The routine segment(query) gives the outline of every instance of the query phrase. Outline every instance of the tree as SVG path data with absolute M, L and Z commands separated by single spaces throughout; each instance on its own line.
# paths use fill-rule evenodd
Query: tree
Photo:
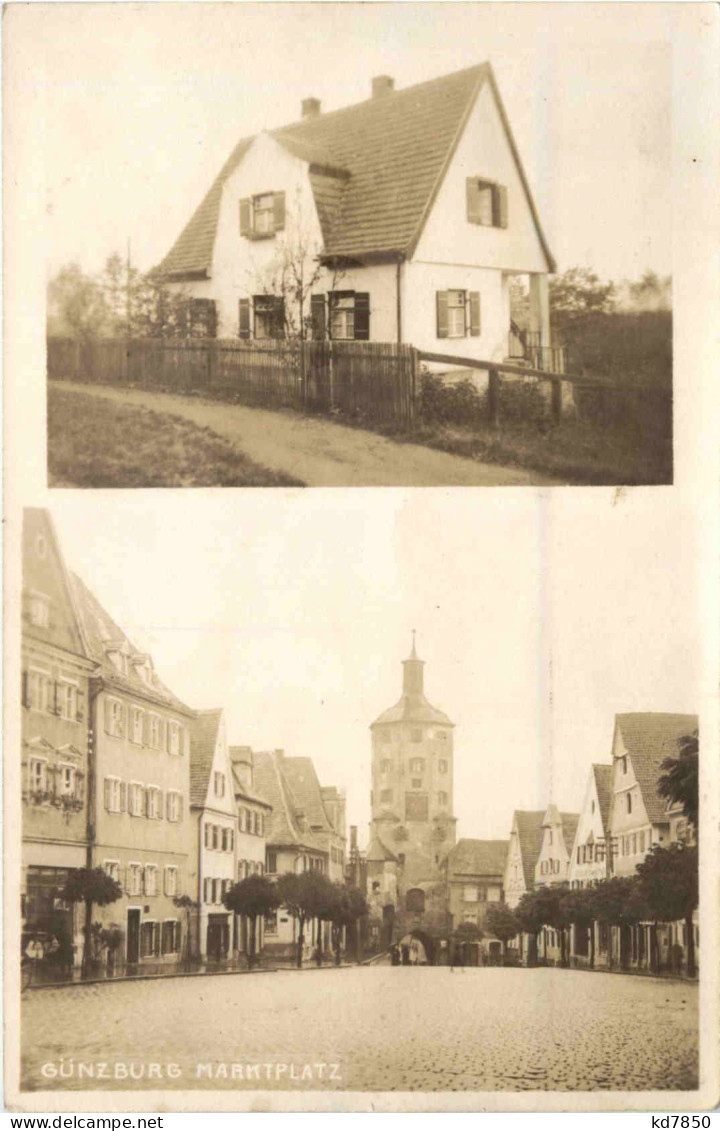
M 615 876 L 608 879 L 600 880 L 593 886 L 590 898 L 594 916 L 600 923 L 621 928 L 634 925 L 648 915 L 640 897 L 637 878 L 630 876 L 621 877 Z M 609 961 L 612 966 L 612 946 L 609 953 Z
M 556 917 L 558 896 L 557 890 L 550 887 L 541 887 L 533 891 L 525 892 L 521 898 L 515 912 L 517 921 L 522 931 L 530 935 L 530 945 L 528 955 L 528 965 L 533 966 L 538 964 L 538 935 L 543 925 L 552 925 Z
M 98 281 L 108 312 L 113 335 L 134 338 L 165 338 L 205 336 L 199 329 L 194 327 L 189 315 L 192 298 L 184 288 L 169 288 L 156 272 L 143 273 L 116 252 L 107 259 L 102 273 Z
M 686 817 L 697 834 L 698 826 L 699 786 L 699 732 L 695 731 L 678 739 L 679 754 L 677 758 L 669 757 L 662 762 L 661 769 L 665 772 L 658 778 L 658 793 L 672 804 L 681 804 Z
M 296 919 L 298 926 L 297 951 L 297 967 L 301 969 L 305 927 L 308 920 L 326 916 L 333 897 L 332 884 L 322 873 L 314 870 L 298 874 L 294 873 L 286 873 L 279 878 L 277 885 L 280 901 Z
M 52 332 L 68 334 L 82 340 L 88 340 L 99 336 L 108 329 L 109 321 L 109 312 L 103 291 L 94 277 L 85 274 L 77 263 L 71 263 L 62 267 L 48 284 L 48 327 Z
M 551 278 L 549 284 L 550 313 L 553 324 L 562 329 L 595 315 L 610 313 L 615 309 L 615 286 L 613 282 L 603 283 L 597 274 L 586 268 L 574 267 L 561 274 Z
M 276 884 L 263 875 L 254 874 L 233 885 L 223 896 L 223 903 L 230 911 L 250 918 L 250 946 L 248 956 L 248 965 L 251 969 L 257 952 L 256 935 L 257 918 L 271 913 L 280 906 L 281 900 Z
M 186 914 L 186 928 L 184 949 L 185 953 L 185 962 L 189 963 L 191 956 L 190 950 L 191 930 L 191 913 L 199 907 L 198 902 L 194 900 L 187 894 L 174 897 L 173 901 L 174 905 L 180 909 L 185 910 Z
M 84 942 L 82 964 L 82 972 L 84 977 L 90 968 L 92 957 L 92 906 L 106 906 L 118 900 L 122 894 L 122 889 L 119 883 L 111 877 L 101 867 L 76 869 L 71 871 L 60 896 L 63 901 L 69 903 L 84 903 L 85 909 Z
M 653 918 L 657 921 L 668 923 L 684 920 L 687 942 L 687 973 L 691 978 L 696 974 L 693 915 L 698 905 L 699 893 L 698 854 L 697 846 L 678 843 L 665 848 L 656 844 L 636 869 L 641 896 Z
M 561 918 L 564 923 L 572 924 L 584 930 L 589 931 L 589 966 L 594 968 L 595 949 L 594 926 L 595 913 L 594 900 L 594 887 L 565 890 L 561 897 L 559 909 Z
M 333 946 L 336 966 L 340 964 L 340 947 L 343 927 L 353 932 L 354 952 L 357 961 L 357 922 L 369 913 L 369 909 L 363 893 L 357 888 L 335 883 L 336 894 L 331 921 L 333 925 Z
M 520 925 L 514 912 L 503 902 L 489 904 L 486 912 L 485 923 L 488 932 L 502 942 L 502 956 L 504 965 L 507 955 L 507 945 L 510 939 L 515 937 L 520 932 Z

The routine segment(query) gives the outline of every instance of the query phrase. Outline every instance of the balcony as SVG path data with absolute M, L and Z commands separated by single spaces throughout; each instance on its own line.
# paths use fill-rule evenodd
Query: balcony
M 508 358 L 513 361 L 524 361 L 531 368 L 558 373 L 565 373 L 565 345 L 552 337 L 550 343 L 542 344 L 542 332 L 520 328 L 515 322 L 511 321 L 508 342 Z

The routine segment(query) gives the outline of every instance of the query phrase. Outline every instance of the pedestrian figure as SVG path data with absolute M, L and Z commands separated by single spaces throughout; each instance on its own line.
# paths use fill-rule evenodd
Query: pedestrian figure
M 400 951 L 398 946 L 395 944 L 391 947 L 390 952 L 391 962 L 392 966 L 396 966 L 400 965 L 401 959 Z
M 408 946 L 405 944 L 401 946 L 402 965 L 410 965 L 410 951 Z
M 322 954 L 319 944 L 315 950 L 314 955 L 317 967 L 321 967 L 322 963 Z

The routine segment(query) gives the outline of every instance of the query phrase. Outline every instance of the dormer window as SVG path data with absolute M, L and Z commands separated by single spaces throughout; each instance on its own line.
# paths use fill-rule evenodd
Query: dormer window
M 112 650 L 108 652 L 108 657 L 120 673 L 126 676 L 128 673 L 128 663 L 127 656 L 122 652 L 118 650 Z
M 473 177 L 466 180 L 467 219 L 469 223 L 485 226 L 496 227 L 504 229 L 508 227 L 508 203 L 507 188 L 494 182 L 479 178 Z
M 278 193 L 262 193 L 249 198 L 241 199 L 239 203 L 240 235 L 249 239 L 259 239 L 272 237 L 275 233 L 284 229 L 285 223 L 285 192 Z

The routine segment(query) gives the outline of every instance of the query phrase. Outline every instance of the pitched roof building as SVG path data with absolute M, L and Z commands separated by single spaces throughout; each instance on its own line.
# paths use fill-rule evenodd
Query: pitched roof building
M 513 273 L 531 274 L 532 328 L 549 338 L 545 276 L 556 269 L 490 64 L 486 62 L 398 91 L 387 75 L 373 80 L 372 97 L 356 105 L 324 113 L 316 98 L 303 101 L 301 120 L 239 141 L 157 271 L 167 280 L 183 284 L 199 303 L 212 303 L 219 336 L 275 337 L 286 320 L 287 309 L 268 317 L 268 298 L 276 297 L 261 284 L 282 246 L 297 246 L 297 234 L 329 268 L 312 295 L 314 335 L 388 342 L 409 341 L 426 349 L 437 338 L 447 339 L 445 352 L 463 352 L 455 339 L 477 338 L 478 357 L 490 357 L 493 349 L 506 351 L 509 326 L 507 275 Z
M 533 891 L 535 881 L 535 867 L 542 847 L 544 832 L 543 827 L 544 811 L 522 811 L 516 810 L 513 815 L 504 880 L 505 901 L 512 908 L 516 907 L 525 891 Z

